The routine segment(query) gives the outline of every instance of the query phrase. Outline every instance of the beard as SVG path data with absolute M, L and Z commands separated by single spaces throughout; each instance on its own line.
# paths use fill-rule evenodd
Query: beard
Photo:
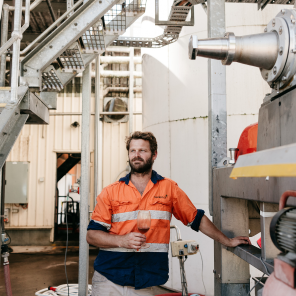
M 146 174 L 150 172 L 152 168 L 152 166 L 154 162 L 152 158 L 153 158 L 152 154 L 151 156 L 146 162 L 140 157 L 136 157 L 132 159 L 132 161 L 128 160 L 131 168 L 131 174 L 137 173 L 142 174 Z M 144 163 L 139 165 L 135 165 L 134 166 L 133 161 L 138 160 L 144 161 L 142 162 Z

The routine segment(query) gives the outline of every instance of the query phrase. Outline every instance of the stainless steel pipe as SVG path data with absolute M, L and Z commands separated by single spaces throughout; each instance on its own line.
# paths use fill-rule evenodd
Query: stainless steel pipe
M 233 33 L 227 33 L 224 38 L 215 38 L 198 40 L 196 36 L 191 36 L 189 43 L 189 58 L 194 60 L 196 56 L 199 56 L 212 59 L 221 60 L 224 65 L 229 65 L 233 62 L 236 62 L 262 68 L 268 70 L 272 69 L 277 59 L 279 49 L 277 32 L 271 32 L 267 33 L 257 34 L 239 37 L 235 37 Z

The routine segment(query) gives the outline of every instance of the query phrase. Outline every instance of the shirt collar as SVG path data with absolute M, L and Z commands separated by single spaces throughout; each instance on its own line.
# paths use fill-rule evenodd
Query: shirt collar
M 158 180 L 159 181 L 164 179 L 165 178 L 158 174 L 157 173 L 157 172 L 153 170 L 152 171 L 151 181 L 155 184 L 156 184 Z M 131 173 L 130 175 L 130 173 L 126 175 L 126 176 L 119 179 L 119 182 L 125 182 L 126 185 L 130 184 L 129 183 Z

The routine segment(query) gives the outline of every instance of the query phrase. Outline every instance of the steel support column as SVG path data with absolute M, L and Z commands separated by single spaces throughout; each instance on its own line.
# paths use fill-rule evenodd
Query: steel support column
M 213 215 L 213 169 L 222 158 L 226 156 L 227 152 L 227 120 L 226 97 L 226 69 L 221 63 L 221 61 L 209 59 L 208 62 L 208 130 L 209 136 L 208 140 L 209 162 L 209 210 L 211 215 Z M 207 3 L 208 7 L 207 11 L 208 17 L 208 38 L 223 37 L 225 33 L 225 0 L 209 0 Z
M 129 134 L 132 134 L 133 132 L 133 118 L 134 100 L 134 94 L 133 90 L 134 84 L 134 47 L 130 48 L 130 52 L 129 73 L 130 73 L 129 80 Z
M 91 67 L 89 64 L 85 69 L 83 73 L 82 82 L 82 113 L 81 136 L 81 169 L 80 212 L 80 223 L 79 246 L 79 296 L 86 296 L 88 288 L 88 280 L 89 258 L 89 246 L 86 240 L 87 228 L 89 220 L 89 197 L 90 171 L 90 135 L 91 91 Z
M 100 119 L 100 114 L 101 102 L 100 97 L 101 93 L 100 82 L 100 55 L 96 58 L 95 71 L 95 138 L 95 151 L 94 160 L 95 164 L 94 171 L 95 186 L 94 195 L 94 207 L 96 204 L 96 199 L 97 195 L 101 192 L 102 188 L 102 123 Z

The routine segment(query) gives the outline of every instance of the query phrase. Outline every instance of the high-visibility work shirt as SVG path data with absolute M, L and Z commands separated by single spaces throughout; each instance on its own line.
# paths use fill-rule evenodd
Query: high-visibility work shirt
M 139 232 L 137 228 L 137 215 L 139 210 L 149 210 L 151 215 L 151 227 L 146 234 L 146 241 L 151 247 L 139 250 L 122 248 L 101 248 L 97 257 L 94 263 L 94 269 L 101 274 L 114 283 L 123 286 L 132 286 L 136 289 L 141 289 L 152 286 L 161 285 L 167 282 L 169 270 L 168 265 L 168 256 L 170 237 L 170 222 L 172 214 L 185 225 L 190 226 L 193 230 L 198 231 L 201 220 L 204 214 L 204 210 L 197 210 L 187 196 L 178 186 L 174 181 L 163 177 L 152 171 L 152 176 L 142 196 L 130 180 L 129 174 L 122 178 L 118 181 L 104 188 L 100 195 L 97 198 L 97 203 L 87 230 L 96 230 L 108 232 L 111 234 L 124 235 L 133 232 Z

